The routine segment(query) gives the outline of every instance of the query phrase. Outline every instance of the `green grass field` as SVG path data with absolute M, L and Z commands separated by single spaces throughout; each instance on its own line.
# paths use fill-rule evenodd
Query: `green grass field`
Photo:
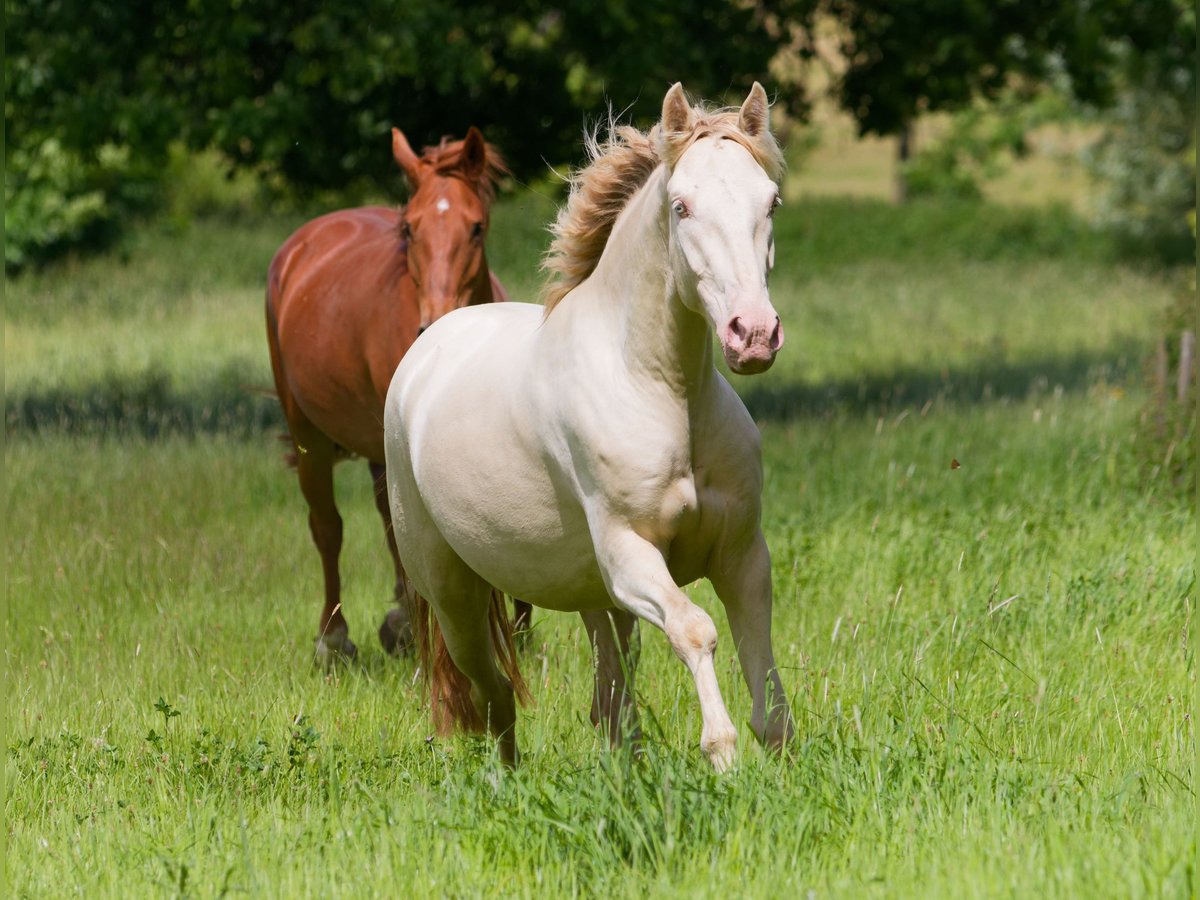
M 1142 362 L 1173 279 L 1114 262 L 1105 241 L 1064 210 L 1039 207 L 912 205 L 808 196 L 780 210 L 774 294 L 789 342 L 771 373 L 737 383 L 764 431 L 765 525 L 775 564 L 775 646 L 800 727 L 790 759 L 764 756 L 742 724 L 739 766 L 716 777 L 698 752 L 699 712 L 690 681 L 659 633 L 644 629 L 638 687 L 648 747 L 641 761 L 607 752 L 587 721 L 591 660 L 578 618 L 542 612 L 521 660 L 536 702 L 520 714 L 521 769 L 507 773 L 482 739 L 434 739 L 413 661 L 386 659 L 372 636 L 390 596 L 389 570 L 363 464 L 341 468 L 346 616 L 362 651 L 357 663 L 326 675 L 310 665 L 319 602 L 319 570 L 294 477 L 283 465 L 268 370 L 260 304 L 268 258 L 298 218 L 202 219 L 185 228 L 144 227 L 117 253 L 9 282 L 5 334 L 7 427 L 7 869 L 13 896 L 454 896 L 878 897 L 1185 896 L 1196 893 L 1192 657 L 1196 523 L 1191 505 L 1148 476 L 1138 449 Z M 532 298 L 551 200 L 525 192 L 502 200 L 488 245 L 493 265 L 517 297 Z M 718 620 L 720 676 L 735 722 L 746 723 L 750 706 L 719 606 L 705 584 L 688 589 Z

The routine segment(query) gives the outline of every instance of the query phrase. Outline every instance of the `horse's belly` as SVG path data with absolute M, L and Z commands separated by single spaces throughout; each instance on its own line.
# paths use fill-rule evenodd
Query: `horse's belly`
M 382 427 L 383 405 L 375 403 L 367 404 L 363 400 L 374 400 L 376 395 L 372 391 L 326 391 L 322 396 L 325 402 L 315 403 L 298 401 L 306 416 L 318 430 L 349 454 L 362 457 L 373 462 L 383 462 L 384 455 Z
M 447 540 L 465 562 L 486 581 L 507 593 L 542 608 L 561 611 L 574 611 L 609 608 L 612 603 L 597 566 L 590 540 L 573 540 L 567 536 L 556 542 L 537 544 L 524 541 L 513 541 L 497 551 L 472 539 L 459 543 L 455 535 L 447 534 Z

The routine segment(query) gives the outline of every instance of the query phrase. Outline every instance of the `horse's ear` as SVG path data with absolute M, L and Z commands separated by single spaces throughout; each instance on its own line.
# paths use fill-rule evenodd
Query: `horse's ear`
M 691 131 L 694 123 L 694 114 L 692 108 L 685 95 L 681 83 L 676 82 L 669 90 L 664 98 L 661 121 L 663 130 L 668 133 L 685 133 Z
M 739 129 L 749 136 L 756 137 L 767 131 L 769 126 L 769 103 L 765 90 L 759 82 L 755 81 L 748 96 L 740 108 L 739 119 Z
M 407 175 L 411 185 L 415 189 L 419 180 L 420 170 L 419 158 L 412 150 L 404 134 L 400 129 L 393 127 L 392 134 L 393 155 L 396 161 Z
M 461 165 L 467 177 L 473 181 L 480 181 L 486 173 L 487 153 L 486 143 L 481 133 L 475 126 L 471 126 L 468 131 L 464 140 L 462 148 Z

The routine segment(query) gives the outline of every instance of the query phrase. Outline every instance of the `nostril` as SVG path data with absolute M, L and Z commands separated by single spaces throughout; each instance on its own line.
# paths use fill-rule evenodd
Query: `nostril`
M 747 336 L 745 327 L 740 317 L 736 316 L 729 322 L 729 329 L 731 334 L 738 339 L 739 342 L 745 343 Z
M 770 336 L 770 346 L 772 351 L 776 351 L 782 347 L 784 341 L 784 337 L 782 325 L 780 320 L 777 316 L 775 324 Z
M 425 323 L 418 326 L 417 335 L 418 337 L 424 333 L 428 327 Z

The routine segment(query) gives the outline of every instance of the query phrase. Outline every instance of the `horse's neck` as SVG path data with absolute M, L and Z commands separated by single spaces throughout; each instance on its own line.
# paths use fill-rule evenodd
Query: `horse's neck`
M 472 295 L 477 303 L 489 303 L 502 298 L 496 296 L 496 284 L 493 279 L 485 251 L 481 251 L 481 264 L 472 286 Z
M 660 166 L 631 200 L 616 223 L 603 254 L 590 279 L 602 313 L 613 318 L 620 339 L 614 349 L 621 353 L 626 371 L 665 383 L 686 399 L 714 373 L 709 328 L 703 317 L 686 308 L 675 293 L 669 256 L 669 226 L 666 209 L 667 170 Z

